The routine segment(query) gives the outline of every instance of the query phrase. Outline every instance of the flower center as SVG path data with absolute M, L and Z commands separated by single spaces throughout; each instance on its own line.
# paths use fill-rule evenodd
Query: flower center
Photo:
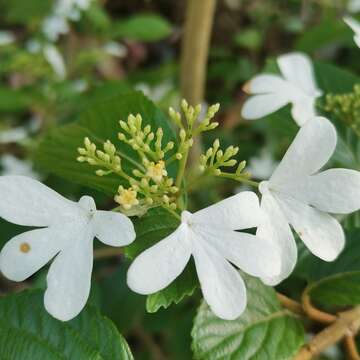
M 25 242 L 25 243 L 20 244 L 20 251 L 23 253 L 28 253 L 31 249 L 30 245 L 29 244 Z
M 161 160 L 157 163 L 150 163 L 147 168 L 147 172 L 146 175 L 151 178 L 154 182 L 158 183 L 162 180 L 164 176 L 167 176 L 167 172 L 165 168 L 165 164 L 164 161 Z

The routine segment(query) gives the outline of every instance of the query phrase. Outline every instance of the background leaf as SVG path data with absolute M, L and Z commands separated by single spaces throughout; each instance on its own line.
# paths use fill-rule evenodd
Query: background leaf
M 96 168 L 86 164 L 79 163 L 76 159 L 78 157 L 77 148 L 82 146 L 84 138 L 88 136 L 99 148 L 108 139 L 115 144 L 123 161 L 123 167 L 129 174 L 139 160 L 137 154 L 127 145 L 117 140 L 117 135 L 120 130 L 119 120 L 126 120 L 129 114 L 142 114 L 144 126 L 150 124 L 153 130 L 162 127 L 164 131 L 164 143 L 170 141 L 176 142 L 174 133 L 163 113 L 140 92 L 132 92 L 114 97 L 97 103 L 87 110 L 79 120 L 64 126 L 53 129 L 42 141 L 36 153 L 35 161 L 42 169 L 76 183 L 81 184 L 112 195 L 116 194 L 119 184 L 128 185 L 124 180 L 113 174 L 101 177 L 95 175 Z M 174 174 L 175 167 L 168 169 L 170 174 Z
M 143 41 L 147 42 L 158 41 L 170 35 L 172 30 L 171 24 L 164 18 L 158 15 L 144 14 L 142 15 L 136 15 L 131 17 L 126 20 L 122 20 L 117 23 L 114 27 L 113 32 L 113 37 L 127 38 L 133 40 Z
M 235 321 L 226 321 L 216 317 L 204 301 L 200 307 L 196 316 L 192 332 L 194 357 L 199 360 L 239 359 L 244 360 L 256 359 L 261 360 L 274 359 L 278 360 L 293 359 L 294 355 L 304 343 L 304 330 L 300 320 L 286 310 L 282 308 L 273 289 L 264 285 L 260 280 L 243 275 L 246 281 L 248 301 L 246 311 Z
M 112 360 L 116 359 L 127 360 L 132 360 L 133 358 L 126 342 L 110 320 L 100 315 L 94 307 L 87 306 L 78 317 L 68 322 L 61 322 L 51 317 L 45 310 L 43 304 L 43 292 L 39 290 L 32 290 L 1 298 L 0 303 L 0 340 L 1 358 L 14 360 L 19 359 L 54 360 L 66 359 L 89 360 Z

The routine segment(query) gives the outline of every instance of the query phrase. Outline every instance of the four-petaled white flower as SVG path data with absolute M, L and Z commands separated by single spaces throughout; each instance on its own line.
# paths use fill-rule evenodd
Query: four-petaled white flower
M 315 99 L 323 94 L 316 84 L 311 60 L 305 54 L 299 53 L 291 53 L 277 57 L 277 63 L 281 72 L 281 76 L 273 74 L 262 74 L 257 76 L 251 80 L 245 85 L 244 90 L 249 93 L 254 95 L 245 102 L 242 111 L 242 116 L 249 120 L 261 118 L 278 110 L 289 103 L 292 103 L 292 116 L 297 124 L 301 127 L 309 119 L 316 115 L 315 106 Z
M 354 40 L 357 46 L 360 47 L 360 22 L 359 22 L 352 17 L 348 16 L 345 16 L 343 20 L 354 32 Z
M 95 236 L 105 244 L 112 246 L 123 246 L 131 243 L 135 238 L 134 228 L 130 220 L 122 214 L 108 211 L 98 211 L 92 198 L 88 196 L 83 196 L 78 203 L 68 200 L 38 181 L 20 176 L 2 176 L 0 180 L 0 217 L 10 222 L 23 226 L 44 227 L 23 233 L 13 238 L 5 245 L 0 254 L 0 271 L 8 278 L 15 281 L 23 281 L 32 275 L 55 257 L 49 269 L 47 277 L 47 287 L 44 300 L 46 310 L 56 318 L 64 321 L 69 320 L 76 316 L 86 304 L 90 291 L 93 262 L 93 240 Z
M 235 319 L 243 312 L 246 306 L 246 289 L 243 281 L 238 271 L 232 266 L 230 262 L 249 274 L 259 277 L 277 275 L 280 270 L 280 260 L 273 246 L 265 240 L 250 234 L 234 231 L 257 226 L 262 217 L 258 197 L 252 192 L 243 192 L 193 214 L 186 211 L 182 213 L 180 226 L 170 235 L 142 253 L 134 260 L 129 269 L 127 277 L 128 285 L 132 290 L 141 294 L 151 294 L 165 288 L 180 275 L 193 255 L 194 260 L 203 295 L 213 312 L 219 317 L 225 319 Z
M 296 243 L 289 225 L 291 225 L 304 243 L 313 254 L 326 261 L 332 261 L 337 257 L 343 248 L 345 240 L 342 228 L 338 221 L 327 213 L 346 214 L 358 210 L 360 206 L 360 172 L 347 169 L 331 169 L 320 172 L 319 171 L 327 162 L 335 150 L 337 138 L 335 127 L 324 117 L 316 117 L 307 122 L 300 130 L 280 163 L 269 180 L 260 183 L 260 191 L 262 195 L 261 207 L 266 215 L 263 222 L 257 229 L 257 236 L 270 240 L 278 247 L 281 254 L 282 267 L 280 276 L 275 277 L 267 276 L 263 280 L 269 284 L 276 284 L 288 276 L 294 268 L 297 257 Z

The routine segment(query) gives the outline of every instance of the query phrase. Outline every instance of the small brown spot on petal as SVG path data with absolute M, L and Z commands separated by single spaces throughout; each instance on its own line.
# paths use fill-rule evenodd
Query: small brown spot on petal
M 250 95 L 251 93 L 251 85 L 249 80 L 248 82 L 247 82 L 243 85 L 242 89 L 246 94 Z
M 22 243 L 20 246 L 20 251 L 24 253 L 28 253 L 31 249 L 30 245 L 27 243 Z

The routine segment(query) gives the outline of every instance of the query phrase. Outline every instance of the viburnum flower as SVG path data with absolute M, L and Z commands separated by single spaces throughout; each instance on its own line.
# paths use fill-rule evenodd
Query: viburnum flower
M 51 315 L 60 320 L 65 321 L 72 319 L 83 309 L 89 296 L 93 263 L 93 240 L 95 236 L 105 244 L 112 246 L 123 246 L 131 243 L 135 238 L 134 228 L 130 220 L 122 214 L 108 211 L 97 211 L 93 198 L 84 195 L 78 203 L 68 200 L 38 181 L 22 176 L 2 176 L 0 180 L 0 217 L 10 222 L 24 226 L 43 227 L 20 234 L 9 241 L 3 248 L 0 254 L 0 271 L 9 279 L 15 281 L 22 281 L 28 278 L 54 258 L 47 276 L 47 288 L 44 299 L 45 308 Z
M 319 171 L 327 162 L 335 150 L 337 139 L 335 127 L 324 117 L 316 117 L 307 122 L 300 130 L 278 166 L 269 180 L 261 182 L 259 188 L 262 195 L 261 207 L 266 215 L 264 221 L 258 228 L 256 235 L 269 240 L 279 247 L 281 253 L 282 265 L 280 276 L 274 277 L 267 277 L 263 280 L 269 284 L 276 284 L 288 276 L 294 268 L 297 257 L 297 249 L 294 237 L 289 225 L 294 229 L 300 238 L 311 252 L 318 257 L 326 261 L 333 261 L 343 249 L 345 238 L 341 225 L 335 218 L 327 213 L 340 214 L 347 214 L 360 209 L 360 172 L 347 169 L 330 169 L 320 172 Z
M 276 251 L 267 241 L 250 234 L 235 231 L 257 226 L 260 221 L 261 215 L 258 197 L 252 192 L 243 192 L 204 209 L 192 214 L 187 211 L 183 211 L 180 225 L 175 232 L 143 252 L 134 260 L 129 269 L 127 279 L 129 287 L 134 291 L 141 294 L 151 294 L 165 288 L 180 275 L 189 261 L 191 256 L 193 256 L 202 291 L 205 299 L 214 313 L 219 317 L 225 319 L 235 319 L 243 312 L 246 306 L 246 290 L 245 285 L 239 273 L 230 263 L 251 275 L 259 277 L 277 275 L 280 270 L 280 260 Z
M 343 20 L 354 32 L 354 40 L 357 46 L 360 47 L 360 23 L 352 17 L 348 16 L 345 16 Z
M 245 102 L 242 109 L 242 116 L 246 119 L 251 120 L 261 118 L 278 110 L 289 103 L 293 104 L 292 105 L 291 113 L 296 123 L 301 126 L 309 119 L 316 115 L 315 106 L 315 102 L 316 98 L 322 95 L 322 91 L 317 87 L 311 61 L 305 54 L 299 53 L 288 53 L 277 58 L 277 63 L 282 75 L 270 74 L 261 74 L 252 79 L 244 86 L 244 90 L 250 94 L 254 95 Z

